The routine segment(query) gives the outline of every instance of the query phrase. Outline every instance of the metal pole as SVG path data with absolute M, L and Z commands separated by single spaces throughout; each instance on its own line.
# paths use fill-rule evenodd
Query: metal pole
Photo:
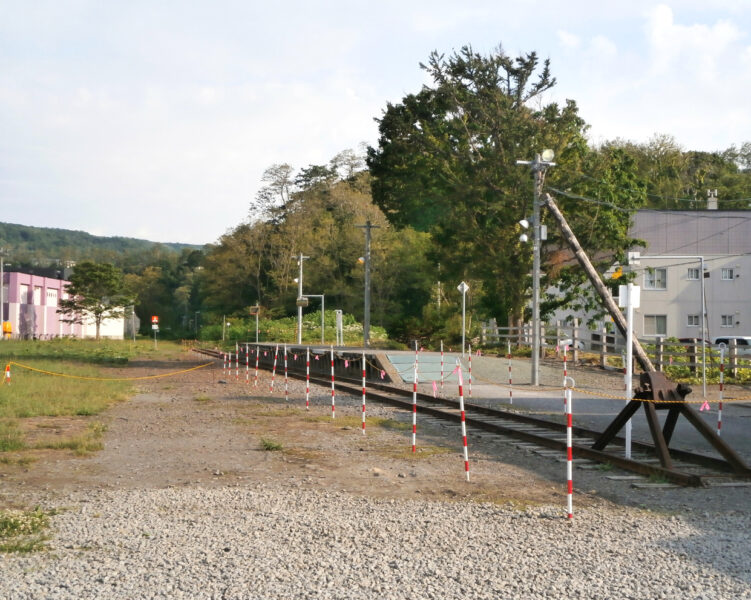
M 325 317 L 324 298 L 324 294 L 322 294 L 321 297 L 321 344 L 323 345 L 325 342 L 324 330 L 325 324 Z
M 223 315 L 222 326 L 222 340 L 224 343 L 225 339 L 225 333 L 226 319 L 226 315 Z
M 303 255 L 301 251 L 298 257 L 299 272 L 298 281 L 298 300 L 302 298 L 303 294 L 303 261 L 309 257 Z M 302 312 L 303 308 L 300 304 L 298 307 L 298 317 L 297 340 L 298 345 L 302 343 Z
M 256 344 L 260 343 L 259 342 L 259 319 L 260 305 L 259 303 L 259 308 L 255 315 L 256 317 L 256 321 L 255 340 Z
M 701 335 L 702 343 L 702 371 L 703 397 L 706 398 L 707 394 L 706 365 L 706 321 L 705 317 L 706 313 L 705 298 L 704 267 L 704 258 L 699 256 L 700 264 L 700 284 L 701 302 Z
M 540 154 L 535 157 L 534 167 L 535 175 L 533 210 L 533 295 L 532 301 L 533 305 L 532 323 L 533 322 L 531 363 L 531 384 L 535 386 L 539 385 L 540 336 L 540 312 L 539 308 L 540 298 L 540 198 L 544 173 L 540 163 Z
M 626 370 L 625 368 L 626 400 L 627 405 L 632 400 L 633 392 L 633 295 L 633 283 L 627 283 L 627 297 L 626 302 L 627 314 L 626 347 Z M 631 459 L 631 446 L 632 422 L 630 418 L 625 425 L 625 458 Z
M 462 295 L 462 357 L 466 356 L 465 355 L 465 348 L 466 316 L 466 289 L 463 288 Z

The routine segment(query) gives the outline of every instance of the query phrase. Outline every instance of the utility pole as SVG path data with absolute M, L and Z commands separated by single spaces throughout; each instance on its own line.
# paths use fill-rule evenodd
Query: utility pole
M 365 225 L 355 226 L 365 229 L 365 245 L 364 268 L 364 307 L 363 330 L 363 343 L 366 348 L 370 343 L 370 269 L 371 247 L 371 229 L 380 228 L 380 226 L 372 225 L 368 218 Z
M 301 346 L 302 340 L 302 313 L 303 307 L 300 301 L 303 296 L 303 260 L 311 258 L 308 256 L 304 256 L 301 251 L 298 257 L 299 275 L 297 280 L 298 286 L 298 293 L 297 297 L 298 301 L 298 316 L 297 339 L 297 344 Z
M 553 151 L 546 149 L 540 154 L 536 154 L 534 161 L 516 161 L 516 164 L 529 165 L 535 177 L 534 188 L 532 225 L 533 229 L 533 292 L 532 303 L 533 307 L 532 324 L 531 385 L 539 386 L 540 336 L 540 267 L 541 228 L 540 217 L 540 202 L 546 169 L 551 166 L 555 166 L 556 163 L 552 162 L 554 155 Z

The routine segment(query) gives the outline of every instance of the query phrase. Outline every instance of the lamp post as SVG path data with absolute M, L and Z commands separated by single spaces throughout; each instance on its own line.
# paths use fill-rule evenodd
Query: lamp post
M 534 190 L 532 223 L 533 231 L 533 294 L 532 301 L 533 307 L 532 324 L 533 328 L 532 337 L 531 378 L 531 385 L 539 386 L 540 335 L 540 248 L 541 234 L 540 211 L 540 201 L 546 168 L 556 165 L 552 161 L 554 154 L 553 150 L 547 149 L 540 154 L 536 154 L 534 161 L 516 161 L 516 164 L 529 165 L 535 177 Z
M 299 270 L 299 275 L 297 280 L 298 286 L 298 300 L 303 297 L 303 261 L 311 257 L 307 256 L 304 256 L 301 251 L 298 257 L 297 255 Z M 298 316 L 297 339 L 297 343 L 299 346 L 302 342 L 302 312 L 303 308 L 302 304 L 298 301 Z

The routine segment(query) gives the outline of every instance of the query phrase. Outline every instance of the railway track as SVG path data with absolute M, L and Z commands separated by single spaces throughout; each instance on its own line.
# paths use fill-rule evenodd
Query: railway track
M 573 427 L 573 457 L 575 462 L 589 461 L 594 465 L 610 465 L 646 477 L 683 486 L 705 486 L 739 477 L 724 460 L 684 450 L 670 449 L 674 467 L 668 470 L 659 464 L 654 445 L 644 442 L 632 441 L 632 459 L 627 459 L 622 454 L 592 449 L 592 445 L 603 433 L 580 427 Z M 538 453 L 566 456 L 566 424 L 501 409 L 492 408 L 469 402 L 465 400 L 465 420 L 468 428 L 521 442 L 526 447 L 539 449 Z M 428 415 L 437 420 L 459 425 L 460 415 L 458 401 L 417 392 L 417 415 Z M 368 380 L 367 399 L 412 412 L 413 390 Z M 362 380 L 337 376 L 336 391 L 357 396 L 362 395 Z M 331 386 L 331 377 L 311 373 L 310 382 L 324 387 Z M 296 366 L 287 369 L 289 377 L 305 380 L 306 374 Z M 218 351 L 194 348 L 195 351 L 221 360 L 222 354 Z M 613 440 L 615 449 L 622 448 L 626 442 L 623 438 L 617 437 Z M 269 361 L 260 361 L 259 368 L 271 370 L 271 357 L 269 352 Z

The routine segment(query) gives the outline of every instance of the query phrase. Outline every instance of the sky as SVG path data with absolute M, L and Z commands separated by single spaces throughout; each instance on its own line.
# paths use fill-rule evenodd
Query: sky
M 262 184 L 263 171 L 275 163 L 288 163 L 296 168 L 326 163 L 340 151 L 377 143 L 377 121 L 388 103 L 395 103 L 430 82 L 419 65 L 434 50 L 448 54 L 467 44 L 485 55 L 500 46 L 512 57 L 532 51 L 549 60 L 558 84 L 545 96 L 545 102 L 576 100 L 593 144 L 616 138 L 644 143 L 657 134 L 671 135 L 684 150 L 714 151 L 751 141 L 751 0 L 616 1 L 504 0 L 322 0 L 316 1 L 192 0 L 0 0 L 0 222 L 81 230 L 97 235 L 137 237 L 162 242 L 211 243 L 247 218 L 250 205 Z

